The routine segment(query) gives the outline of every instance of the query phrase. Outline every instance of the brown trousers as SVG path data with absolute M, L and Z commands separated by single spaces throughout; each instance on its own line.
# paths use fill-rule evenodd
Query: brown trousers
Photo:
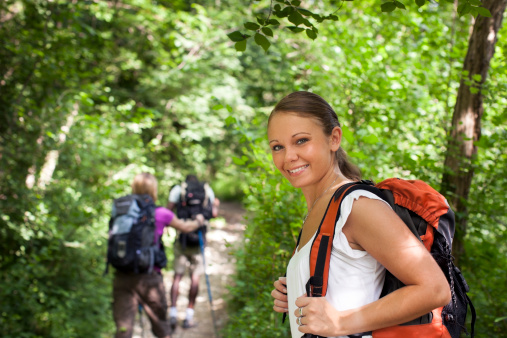
M 128 274 L 117 271 L 116 270 L 113 283 L 113 315 L 116 326 L 116 338 L 128 338 L 132 337 L 134 323 L 139 304 L 141 304 L 151 323 L 153 334 L 158 337 L 170 337 L 170 326 L 167 317 L 167 303 L 164 284 L 162 276 L 159 271 L 151 274 Z

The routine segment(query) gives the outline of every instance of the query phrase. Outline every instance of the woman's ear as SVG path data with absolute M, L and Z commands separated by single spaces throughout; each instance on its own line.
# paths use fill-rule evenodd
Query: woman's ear
M 342 131 L 340 127 L 334 127 L 331 133 L 330 140 L 331 151 L 337 151 L 339 148 L 341 144 L 342 135 Z

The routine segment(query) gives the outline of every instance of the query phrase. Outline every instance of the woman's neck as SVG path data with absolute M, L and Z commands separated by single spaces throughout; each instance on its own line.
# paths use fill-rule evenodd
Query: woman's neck
M 307 205 L 309 212 L 313 207 L 321 198 L 325 195 L 336 190 L 337 187 L 342 185 L 350 181 L 338 170 L 334 170 L 336 171 L 332 171 L 316 184 L 303 188 L 302 191 L 305 197 Z

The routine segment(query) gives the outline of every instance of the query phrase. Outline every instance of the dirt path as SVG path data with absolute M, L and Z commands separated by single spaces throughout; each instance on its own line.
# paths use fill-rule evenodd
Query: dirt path
M 207 240 L 207 245 L 205 250 L 206 270 L 211 288 L 214 315 L 218 332 L 223 327 L 227 319 L 226 304 L 224 297 L 227 292 L 226 286 L 231 283 L 231 277 L 235 267 L 235 258 L 228 253 L 242 240 L 244 228 L 243 216 L 244 212 L 239 203 L 233 202 L 222 202 L 220 206 L 219 217 L 211 222 L 210 228 L 206 236 Z M 215 338 L 211 309 L 205 275 L 200 280 L 199 293 L 196 301 L 194 318 L 199 323 L 196 327 L 189 329 L 184 329 L 178 326 L 171 338 Z M 189 284 L 189 278 L 186 274 L 180 283 L 178 303 L 179 321 L 183 321 L 187 304 Z M 143 314 L 142 319 L 136 318 L 134 338 L 152 338 L 151 326 L 147 317 Z M 172 272 L 164 272 L 164 278 L 168 302 L 173 276 Z

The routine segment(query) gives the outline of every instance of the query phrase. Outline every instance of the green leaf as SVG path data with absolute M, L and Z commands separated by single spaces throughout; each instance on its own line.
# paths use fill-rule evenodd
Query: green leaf
M 395 6 L 394 2 L 386 2 L 381 5 L 381 11 L 384 12 L 391 12 L 395 10 L 396 8 L 396 4 Z
M 297 26 L 302 23 L 303 23 L 303 17 L 296 11 L 295 11 L 289 15 L 288 20 Z
M 308 16 L 312 16 L 313 14 L 312 12 L 306 9 L 301 8 L 297 8 L 297 9 L 299 12 L 300 13 L 303 15 Z
M 255 31 L 259 29 L 260 27 L 261 26 L 256 23 L 252 22 L 246 22 L 244 25 L 245 28 L 249 30 Z
M 479 7 L 475 8 L 479 15 L 483 16 L 484 17 L 492 17 L 491 13 L 490 12 L 487 8 L 482 7 Z
M 306 34 L 310 39 L 315 40 L 317 37 L 316 31 L 315 33 L 314 31 L 310 29 L 306 29 Z
M 479 91 L 479 89 L 475 87 L 470 87 L 470 93 L 475 94 L 477 94 Z
M 222 104 L 219 104 L 215 105 L 211 108 L 214 110 L 219 110 L 223 108 L 223 105 Z
M 466 3 L 459 5 L 457 10 L 460 17 L 461 16 L 462 16 L 469 13 L 471 9 L 471 6 L 467 4 L 469 3 Z
M 353 144 L 354 142 L 354 138 L 353 134 L 347 126 L 342 126 L 342 134 L 344 138 L 345 138 L 348 143 Z
M 291 30 L 291 31 L 295 33 L 299 33 L 305 30 L 305 29 L 301 27 L 291 26 L 287 26 L 287 28 Z
M 507 320 L 507 316 L 503 317 L 500 317 L 495 319 L 494 322 L 497 323 L 504 320 Z
M 356 158 L 360 160 L 364 160 L 368 158 L 364 152 L 360 151 L 356 152 L 348 152 L 348 155 L 353 158 Z
M 415 1 L 419 8 L 420 7 L 421 7 L 425 4 L 426 0 L 417 0 Z
M 309 20 L 305 19 L 304 18 L 303 23 L 306 27 L 313 27 L 313 25 Z
M 369 135 L 363 138 L 362 140 L 366 143 L 371 144 L 375 144 L 379 142 L 379 141 L 378 137 L 374 134 L 369 134 Z
M 468 2 L 469 4 L 474 6 L 481 7 L 483 5 L 481 1 L 479 0 L 468 0 Z
M 270 19 L 269 22 L 270 25 L 279 26 L 280 24 L 278 20 L 274 19 Z
M 294 12 L 294 11 L 293 7 L 285 7 L 281 12 L 283 16 L 283 17 L 287 17 L 288 16 L 292 13 Z
M 266 21 L 265 23 L 266 20 L 260 17 L 256 17 L 257 21 L 260 25 L 265 25 Z
M 235 31 L 226 35 L 229 37 L 230 41 L 231 40 L 235 42 L 242 41 L 246 39 L 246 37 L 239 31 Z
M 239 165 L 244 165 L 246 161 L 243 159 L 233 156 L 232 159 L 234 163 L 234 164 Z
M 264 27 L 260 30 L 267 36 L 273 37 L 273 31 L 268 27 Z
M 237 121 L 236 117 L 232 116 L 228 116 L 225 120 L 226 127 L 227 125 L 228 127 L 237 122 Z
M 483 79 L 482 78 L 481 74 L 474 74 L 472 77 L 473 80 L 477 82 L 479 82 Z
M 259 45 L 267 52 L 267 51 L 271 45 L 267 38 L 263 35 L 258 33 L 256 33 L 254 37 L 255 42 Z
M 235 48 L 237 51 L 241 51 L 242 52 L 246 50 L 247 42 L 246 38 L 245 40 L 239 41 L 235 43 Z
M 324 19 L 321 15 L 317 14 L 313 13 L 315 14 L 312 14 L 313 19 L 314 19 L 318 22 L 320 23 L 324 21 Z
M 402 3 L 398 1 L 394 1 L 395 6 L 401 9 L 406 9 L 405 5 Z

